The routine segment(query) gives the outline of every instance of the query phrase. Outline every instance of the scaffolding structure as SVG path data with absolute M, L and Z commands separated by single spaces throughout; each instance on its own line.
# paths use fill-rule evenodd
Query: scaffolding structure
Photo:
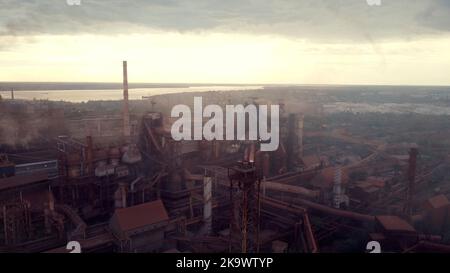
M 261 180 L 257 174 L 254 162 L 243 161 L 228 169 L 228 175 L 230 183 L 229 187 L 231 209 L 229 243 L 229 251 L 233 253 L 252 253 L 259 252 L 260 207 L 260 184 Z
M 31 218 L 29 208 L 29 204 L 22 202 L 16 202 L 4 205 L 2 211 L 3 215 L 4 235 L 4 240 L 6 245 L 13 245 L 25 241 L 31 237 Z

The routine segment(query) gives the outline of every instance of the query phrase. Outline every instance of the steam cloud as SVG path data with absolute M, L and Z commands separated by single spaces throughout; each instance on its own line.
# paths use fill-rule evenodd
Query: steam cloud
M 20 116 L 14 115 L 7 113 L 2 113 L 0 116 L 0 144 L 12 147 L 17 148 L 21 147 L 28 148 L 31 143 L 41 140 L 48 130 L 48 120 L 43 119 L 38 117 Z

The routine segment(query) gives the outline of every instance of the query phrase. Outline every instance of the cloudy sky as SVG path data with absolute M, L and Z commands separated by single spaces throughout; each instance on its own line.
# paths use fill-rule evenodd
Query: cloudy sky
M 422 85 L 450 85 L 450 0 L 382 0 L 381 6 L 369 6 L 366 0 L 138 0 L 80 0 L 82 5 L 67 5 L 76 0 L 0 0 L 0 81 L 62 81 L 121 82 L 121 60 L 129 61 L 130 81 L 141 82 L 262 83 L 334 84 L 399 84 Z

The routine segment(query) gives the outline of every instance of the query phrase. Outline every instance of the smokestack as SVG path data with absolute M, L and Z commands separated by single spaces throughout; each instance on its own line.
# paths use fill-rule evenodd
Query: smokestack
M 209 235 L 211 233 L 212 227 L 212 177 L 209 176 L 205 174 L 204 178 L 203 179 L 203 185 L 204 189 L 203 193 L 204 203 L 203 217 L 204 223 L 204 231 L 205 235 Z
M 342 186 L 341 188 L 342 182 L 342 171 L 341 166 L 337 166 L 335 169 L 334 177 L 333 192 L 333 204 L 334 208 L 338 208 L 339 210 L 342 199 Z
M 300 160 L 303 158 L 303 139 L 304 121 L 304 115 L 302 114 L 299 115 L 297 131 L 298 143 L 298 156 Z
M 11 89 L 11 99 L 14 100 L 14 89 Z
M 87 147 L 87 151 L 86 156 L 88 167 L 88 174 L 90 175 L 94 174 L 94 170 L 93 153 L 93 140 L 91 135 L 87 135 L 89 136 L 86 136 Z
M 414 192 L 416 169 L 418 150 L 417 148 L 411 148 L 410 152 L 409 153 L 409 163 L 407 176 L 408 182 L 407 188 L 407 192 L 405 208 L 405 213 L 409 216 L 411 216 L 413 212 Z
M 127 61 L 123 61 L 123 95 L 124 99 L 123 112 L 123 132 L 125 137 L 129 137 L 131 135 L 130 128 L 129 104 L 128 99 L 129 97 L 128 92 L 128 88 L 127 67 Z
M 303 157 L 303 135 L 304 119 L 304 115 L 299 113 L 291 113 L 288 117 L 288 139 L 287 144 L 288 166 L 288 170 L 294 171 L 297 166 L 301 164 Z

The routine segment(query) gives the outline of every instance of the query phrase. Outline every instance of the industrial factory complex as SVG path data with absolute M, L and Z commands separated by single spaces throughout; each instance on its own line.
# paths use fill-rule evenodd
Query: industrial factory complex
M 192 101 L 192 94 L 148 97 L 136 102 L 128 101 L 127 62 L 123 63 L 123 101 L 74 105 L 3 98 L 0 102 L 1 127 L 0 160 L 0 252 L 25 252 L 68 253 L 68 242 L 78 242 L 82 252 L 209 253 L 292 253 L 370 252 L 366 247 L 369 242 L 379 244 L 384 252 L 450 252 L 450 186 L 450 180 L 443 174 L 449 165 L 449 151 L 434 145 L 435 139 L 448 131 L 428 132 L 428 145 L 388 137 L 377 128 L 370 135 L 350 130 L 354 123 L 341 119 L 332 124 L 324 118 L 326 114 L 320 97 L 307 107 L 279 98 L 272 89 L 272 97 L 264 97 L 264 90 L 251 92 L 245 99 L 233 95 L 209 94 L 203 101 L 224 105 L 235 99 L 234 103 L 262 105 L 280 104 L 280 141 L 276 151 L 263 151 L 260 140 L 174 140 L 171 135 L 170 105 Z M 297 100 L 312 101 L 307 95 L 298 95 Z

